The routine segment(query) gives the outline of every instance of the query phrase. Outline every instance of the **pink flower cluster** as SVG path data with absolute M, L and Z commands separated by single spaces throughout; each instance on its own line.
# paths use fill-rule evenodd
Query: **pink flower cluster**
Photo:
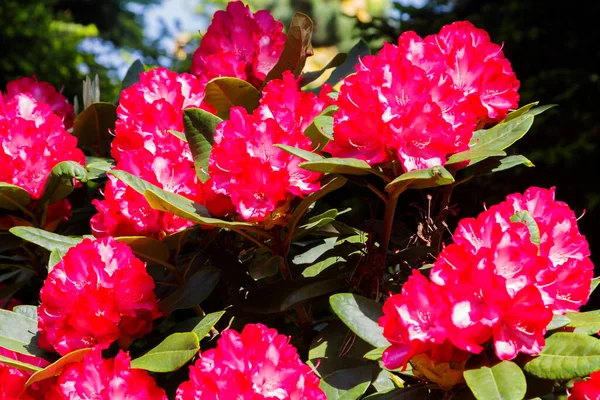
M 319 189 L 319 179 L 322 175 L 302 169 L 298 165 L 303 160 L 274 146 L 276 144 L 282 144 L 308 151 L 312 150 L 311 141 L 303 133 L 317 115 L 331 103 L 326 90 L 318 97 L 311 93 L 299 91 L 296 80 L 291 73 L 286 72 L 281 80 L 272 80 L 265 86 L 259 107 L 250 115 L 241 107 L 231 108 L 231 118 L 219 124 L 214 137 L 215 142 L 209 159 L 209 171 L 214 192 L 229 197 L 243 219 L 253 221 L 262 221 L 269 220 L 276 223 L 277 214 L 285 212 L 294 196 L 303 196 Z
M 140 74 L 140 81 L 122 92 L 117 110 L 118 118 L 115 129 L 115 137 L 111 146 L 111 154 L 117 162 L 116 169 L 128 172 L 165 190 L 181 195 L 197 202 L 203 203 L 203 184 L 197 178 L 189 145 L 169 132 L 169 130 L 183 132 L 183 110 L 190 107 L 209 108 L 203 104 L 204 92 L 204 84 L 194 76 L 187 74 L 178 74 L 162 68 Z M 91 220 L 92 231 L 96 237 L 113 236 L 134 236 L 139 235 L 160 238 L 191 226 L 191 222 L 170 213 L 154 210 L 142 195 L 113 176 L 109 176 L 109 180 L 104 191 L 104 200 L 94 200 L 98 213 Z
M 147 274 L 145 264 L 134 256 L 129 247 L 110 238 L 105 238 L 94 241 L 87 239 L 71 248 L 49 274 L 40 293 L 41 303 L 38 310 L 38 326 L 40 334 L 39 344 L 50 350 L 55 350 L 62 355 L 78 349 L 96 346 L 102 349 L 108 348 L 113 341 L 118 340 L 120 345 L 126 349 L 134 338 L 139 338 L 151 331 L 153 322 L 159 315 L 153 279 Z
M 194 52 L 191 72 L 205 82 L 220 76 L 236 77 L 249 82 L 257 88 L 261 86 L 267 74 L 277 62 L 282 52 L 286 36 L 283 32 L 283 25 L 274 19 L 268 11 L 262 10 L 252 14 L 249 8 L 240 1 L 230 1 L 225 9 L 215 13 L 211 24 L 202 38 L 199 48 Z
M 574 212 L 564 203 L 554 199 L 554 190 L 531 187 L 523 194 L 511 194 L 505 201 L 488 209 L 475 218 L 464 219 L 459 224 L 453 237 L 454 243 L 444 249 L 431 270 L 429 281 L 417 270 L 403 286 L 402 293 L 391 297 L 384 303 L 384 315 L 378 323 L 384 328 L 384 335 L 392 345 L 384 352 L 383 361 L 388 368 L 403 367 L 413 356 L 425 353 L 437 362 L 448 362 L 455 356 L 464 357 L 464 352 L 479 354 L 484 344 L 492 341 L 497 356 L 504 361 L 514 359 L 518 353 L 537 355 L 543 348 L 546 328 L 553 315 L 576 310 L 588 300 L 593 272 L 587 240 L 579 232 Z
M 362 159 L 373 165 L 399 160 L 406 172 L 445 164 L 447 155 L 467 149 L 474 129 L 487 123 L 502 120 L 510 109 L 516 108 L 519 98 L 518 91 L 519 83 L 499 45 L 492 43 L 487 33 L 468 22 L 457 22 L 442 28 L 439 34 L 421 38 L 412 31 L 401 35 L 397 45 L 386 44 L 377 56 L 365 56 L 357 66 L 357 73 L 345 79 L 340 89 L 337 106 L 341 109 L 334 115 L 334 139 L 326 148 L 334 157 L 346 157 Z
M 261 324 L 249 324 L 239 333 L 231 329 L 224 331 L 215 348 L 202 353 L 194 366 L 190 367 L 190 380 L 181 384 L 177 391 L 176 400 L 223 400 L 236 399 L 259 400 L 282 399 L 307 400 L 325 400 L 326 396 L 319 386 L 319 380 L 310 367 L 302 362 L 295 348 L 289 344 L 289 338 Z
M 56 115 L 48 104 L 36 100 L 32 95 L 25 93 L 18 93 L 5 100 L 0 97 L 0 166 L 0 181 L 15 185 L 27 190 L 34 199 L 38 199 L 41 195 L 46 181 L 53 167 L 61 161 L 74 161 L 84 165 L 85 159 L 83 152 L 77 148 L 77 139 L 66 131 L 61 118 Z
M 600 398 L 600 371 L 596 371 L 590 375 L 590 379 L 583 381 L 579 381 L 575 382 L 571 391 L 570 391 L 568 399 L 571 400 L 595 400 Z
M 32 372 L 22 370 L 0 362 L 0 400 L 34 400 L 42 398 L 44 392 L 47 390 L 48 386 L 45 382 L 32 385 L 26 389 L 25 385 L 27 381 L 32 374 Z M 0 347 L 0 356 L 42 368 L 49 366 L 48 362 L 40 358 L 24 355 Z

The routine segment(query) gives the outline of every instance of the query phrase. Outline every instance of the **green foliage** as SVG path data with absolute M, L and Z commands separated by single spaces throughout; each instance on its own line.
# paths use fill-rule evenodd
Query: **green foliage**
M 154 372 L 171 372 L 180 368 L 184 365 L 197 354 L 200 348 L 199 343 L 199 337 L 193 332 L 186 332 L 184 333 L 175 333 L 169 336 L 157 346 L 142 356 L 131 361 L 131 368 L 143 369 Z
M 330 296 L 330 303 L 333 310 L 338 317 L 358 336 L 375 347 L 389 346 L 389 342 L 383 336 L 382 330 L 377 324 L 378 319 L 383 315 L 381 308 L 381 304 L 361 296 L 346 293 Z
M 112 103 L 93 103 L 79 114 L 75 119 L 72 134 L 78 138 L 78 144 L 83 147 L 91 151 L 102 158 L 109 154 L 109 146 L 115 126 L 115 123 L 117 119 L 116 108 Z
M 206 84 L 204 101 L 208 104 L 212 105 L 216 110 L 216 115 L 222 119 L 229 119 L 230 109 L 233 107 L 244 107 L 248 113 L 252 113 L 253 110 L 258 107 L 260 96 L 260 92 L 253 86 L 249 83 L 237 78 L 223 77 L 221 78 L 215 78 Z M 214 123 L 212 120 L 210 123 Z
M 195 170 L 199 180 L 204 183 L 209 179 L 208 170 L 208 162 L 212 146 L 214 133 L 217 126 L 222 120 L 214 115 L 203 110 L 195 108 L 189 108 L 184 111 L 184 126 L 185 138 L 189 145 L 194 161 Z
M 491 367 L 483 367 L 465 371 L 464 376 L 467 384 L 472 391 L 475 397 L 479 400 L 495 399 L 512 400 L 522 400 L 525 396 L 527 389 L 526 379 L 520 367 L 511 361 L 503 361 Z

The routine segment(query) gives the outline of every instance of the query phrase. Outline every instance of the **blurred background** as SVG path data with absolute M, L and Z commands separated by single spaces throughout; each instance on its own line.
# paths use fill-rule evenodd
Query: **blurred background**
M 460 205 L 459 217 L 473 216 L 481 210 L 483 203 L 493 204 L 513 192 L 521 192 L 531 185 L 547 187 L 557 186 L 557 197 L 567 202 L 581 215 L 580 229 L 587 236 L 592 248 L 592 259 L 600 267 L 600 172 L 595 161 L 600 161 L 600 55 L 595 14 L 585 6 L 545 0 L 303 0 L 247 0 L 252 10 L 268 9 L 287 26 L 295 10 L 304 12 L 313 18 L 316 28 L 313 43 L 316 50 L 305 70 L 316 70 L 323 66 L 338 52 L 346 51 L 361 37 L 366 38 L 374 53 L 386 41 L 395 42 L 401 32 L 413 29 L 422 36 L 437 32 L 442 25 L 457 20 L 467 20 L 488 31 L 494 42 L 504 42 L 504 50 L 521 82 L 521 105 L 537 100 L 542 104 L 556 103 L 560 105 L 537 118 L 532 131 L 511 150 L 532 159 L 537 168 L 517 168 L 495 175 L 472 180 L 456 191 L 452 201 Z M 188 69 L 201 32 L 205 30 L 214 11 L 225 7 L 227 0 L 0 0 L 0 91 L 11 79 L 32 75 L 61 87 L 71 100 L 76 94 L 81 100 L 81 83 L 86 75 L 99 74 L 103 100 L 111 101 L 117 96 L 121 80 L 132 61 L 140 59 L 148 66 L 164 66 L 182 72 Z

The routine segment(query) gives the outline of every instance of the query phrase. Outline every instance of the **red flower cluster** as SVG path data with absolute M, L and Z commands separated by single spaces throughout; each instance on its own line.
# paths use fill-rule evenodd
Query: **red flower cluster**
M 568 399 L 571 400 L 595 400 L 600 399 L 600 371 L 590 374 L 590 379 L 583 381 L 577 381 L 570 392 Z
M 129 247 L 110 238 L 105 238 L 94 241 L 87 239 L 71 248 L 49 274 L 40 293 L 41 301 L 38 312 L 38 326 L 40 333 L 40 344 L 50 350 L 55 349 L 61 356 L 77 349 L 96 346 L 102 349 L 108 348 L 117 338 L 121 347 L 127 347 L 134 338 L 138 338 L 151 331 L 152 323 L 159 315 L 154 289 L 154 281 L 146 272 L 145 264 L 134 256 Z
M 312 150 L 311 141 L 303 133 L 317 115 L 331 103 L 324 90 L 319 97 L 311 93 L 299 91 L 293 75 L 287 71 L 281 80 L 271 80 L 264 89 L 259 107 L 250 115 L 241 107 L 232 107 L 230 120 L 224 121 L 218 125 L 214 138 L 215 142 L 209 159 L 209 171 L 214 192 L 229 197 L 243 219 L 254 221 L 264 221 L 269 219 L 276 223 L 277 213 L 284 213 L 293 197 L 306 195 L 319 189 L 320 174 L 301 169 L 298 165 L 302 160 L 274 146 L 276 144 L 284 144 L 308 151 Z
M 51 107 L 44 103 L 36 101 L 34 97 L 28 94 L 20 93 L 5 101 L 0 96 L 0 166 L 0 182 L 6 182 L 21 187 L 29 192 L 34 199 L 39 198 L 43 191 L 45 183 L 52 168 L 61 161 L 75 161 L 84 165 L 85 161 L 84 154 L 77 147 L 77 139 L 66 131 L 60 117 L 54 114 Z
M 47 388 L 46 382 L 34 384 L 25 389 L 25 384 L 33 372 L 24 371 L 0 362 L 0 400 L 28 400 L 41 399 Z M 46 361 L 40 358 L 24 355 L 10 351 L 4 348 L 0 347 L 0 356 L 12 359 L 21 362 L 43 368 L 50 364 Z
M 102 359 L 100 348 L 94 348 L 79 362 L 69 364 L 58 377 L 44 397 L 38 399 L 51 400 L 92 399 L 101 400 L 124 399 L 147 400 L 168 400 L 163 389 L 159 388 L 154 380 L 147 371 L 130 368 L 130 358 L 128 354 L 121 351 L 114 359 Z
M 28 93 L 36 100 L 41 103 L 45 103 L 49 105 L 55 114 L 61 118 L 66 129 L 70 129 L 73 125 L 74 117 L 74 108 L 62 94 L 55 89 L 57 88 L 46 82 L 40 82 L 34 77 L 25 77 L 7 83 L 5 98 L 6 101 L 21 93 Z
M 430 282 L 416 270 L 402 289 L 402 293 L 389 298 L 384 305 L 384 315 L 378 323 L 384 328 L 384 336 L 393 344 L 384 352 L 383 361 L 388 368 L 401 368 L 415 355 L 425 353 L 434 361 L 445 362 L 483 351 L 483 343 L 493 340 L 496 355 L 505 361 L 515 358 L 518 353 L 538 354 L 544 346 L 544 334 L 553 314 L 576 310 L 587 301 L 593 276 L 593 269 L 586 240 L 579 232 L 574 213 L 565 203 L 554 200 L 554 189 L 549 190 L 532 187 L 523 194 L 511 194 L 505 201 L 481 213 L 476 219 L 470 218 L 461 221 L 453 237 L 454 242 L 443 250 L 430 272 Z
M 474 129 L 486 123 L 501 120 L 508 110 L 517 106 L 519 83 L 498 45 L 491 43 L 488 34 L 467 22 L 459 22 L 444 27 L 439 34 L 421 38 L 413 32 L 407 32 L 400 36 L 398 45 L 386 44 L 377 56 L 365 56 L 357 66 L 357 73 L 345 79 L 338 97 L 339 110 L 334 117 L 334 139 L 325 149 L 335 156 L 363 159 L 372 165 L 399 160 L 406 172 L 445 164 L 447 155 L 467 149 Z
M 277 62 L 282 52 L 286 36 L 283 32 L 283 26 L 280 21 L 275 21 L 268 11 L 262 10 L 252 14 L 249 8 L 240 1 L 233 1 L 228 3 L 226 10 L 215 12 L 212 22 L 203 36 L 199 48 L 194 52 L 191 71 L 205 82 L 211 79 L 222 76 L 235 77 L 247 81 L 256 87 L 260 87 L 266 76 Z
M 264 399 L 325 400 L 325 395 L 319 387 L 319 380 L 310 367 L 302 362 L 295 348 L 289 344 L 289 338 L 261 324 L 250 324 L 245 326 L 241 334 L 233 330 L 225 330 L 217 343 L 217 347 L 202 353 L 194 366 L 190 367 L 190 380 L 181 384 L 177 391 L 176 400 L 220 400 L 237 399 L 260 400 Z
M 115 137 L 111 146 L 111 154 L 117 162 L 116 169 L 126 171 L 168 191 L 176 193 L 198 202 L 203 203 L 203 186 L 196 175 L 189 145 L 170 133 L 171 130 L 183 132 L 183 109 L 191 107 L 203 107 L 204 85 L 192 75 L 175 73 L 163 68 L 159 68 L 140 74 L 140 81 L 122 92 L 117 112 L 118 118 L 115 129 Z M 105 200 L 94 202 L 98 213 L 91 220 L 92 231 L 96 237 L 113 236 L 134 236 L 138 235 L 160 238 L 193 225 L 188 221 L 172 214 L 152 209 L 143 196 L 111 175 L 104 191 Z

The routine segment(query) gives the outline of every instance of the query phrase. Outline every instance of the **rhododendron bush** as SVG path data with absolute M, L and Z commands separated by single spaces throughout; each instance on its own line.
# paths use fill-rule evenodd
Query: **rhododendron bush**
M 230 2 L 225 10 L 216 12 L 187 72 L 145 67 L 138 60 L 128 71 L 116 102 L 102 102 L 95 81 L 84 82 L 84 107 L 79 113 L 52 84 L 27 76 L 0 89 L 0 399 L 216 399 L 220 400 L 385 399 L 503 399 L 548 398 L 597 399 L 600 392 L 600 313 L 585 307 L 597 284 L 589 246 L 577 223 L 582 212 L 561 201 L 564 188 L 529 187 L 474 210 L 459 209 L 451 195 L 471 179 L 492 179 L 506 169 L 534 166 L 512 147 L 550 105 L 519 104 L 519 81 L 499 44 L 468 21 L 455 22 L 424 38 L 408 31 L 373 55 L 362 40 L 347 54 L 336 56 L 323 71 L 305 71 L 304 62 L 311 54 L 312 20 L 298 12 L 287 29 L 266 11 L 253 12 L 241 2 Z

